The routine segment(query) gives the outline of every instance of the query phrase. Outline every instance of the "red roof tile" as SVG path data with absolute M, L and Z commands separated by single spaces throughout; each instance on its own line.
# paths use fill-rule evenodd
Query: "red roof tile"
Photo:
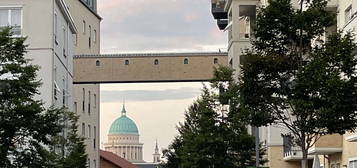
M 138 168 L 138 167 L 124 159 L 115 154 L 111 152 L 100 150 L 100 156 L 101 158 L 110 162 L 115 165 L 119 166 L 121 168 Z

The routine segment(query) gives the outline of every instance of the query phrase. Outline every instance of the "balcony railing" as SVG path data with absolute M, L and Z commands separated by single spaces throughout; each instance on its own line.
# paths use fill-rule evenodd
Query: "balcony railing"
M 302 155 L 302 151 L 300 147 L 295 146 L 292 142 L 292 138 L 289 136 L 283 136 L 283 157 L 285 161 L 296 161 L 301 160 L 303 156 Z M 309 154 L 308 159 L 313 159 L 313 156 L 310 156 Z
M 225 3 L 226 5 L 226 0 L 211 0 L 212 4 L 212 13 L 215 19 L 227 19 L 228 17 L 227 12 L 224 11 Z

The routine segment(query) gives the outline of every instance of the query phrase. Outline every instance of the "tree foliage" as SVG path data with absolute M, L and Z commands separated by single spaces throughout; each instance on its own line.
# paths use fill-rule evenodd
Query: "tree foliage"
M 24 58 L 27 46 L 23 44 L 27 38 L 12 38 L 11 28 L 5 28 L 0 33 L 0 167 L 15 168 L 19 167 L 38 168 L 54 167 L 57 162 L 61 160 L 61 156 L 59 152 L 51 150 L 58 146 L 53 146 L 63 130 L 65 125 L 66 117 L 70 117 L 68 121 L 72 121 L 75 125 L 76 120 L 72 113 L 68 112 L 63 108 L 53 108 L 45 109 L 42 101 L 34 99 L 39 94 L 38 89 L 42 83 L 36 78 L 36 74 L 40 67 L 30 64 L 30 60 Z M 76 128 L 72 125 L 70 134 L 66 142 L 66 150 L 69 154 L 65 158 L 61 167 L 84 167 L 80 166 L 85 155 L 83 140 L 77 137 L 76 132 Z
M 202 91 L 202 95 L 191 105 L 185 114 L 185 121 L 179 124 L 178 130 L 179 134 L 174 140 L 167 150 L 163 152 L 167 162 L 163 164 L 163 167 L 170 168 L 199 168 L 203 167 L 208 168 L 220 167 L 231 168 L 241 168 L 254 165 L 255 161 L 253 156 L 255 155 L 255 148 L 254 138 L 248 134 L 246 124 L 237 120 L 237 115 L 232 114 L 225 103 L 221 104 L 235 97 L 230 90 L 237 87 L 232 78 L 233 71 L 226 67 L 221 67 L 215 71 L 215 77 L 211 83 L 211 89 L 204 87 Z M 264 155 L 264 149 L 260 154 Z M 263 158 L 262 163 L 267 162 Z
M 243 61 L 239 92 L 240 98 L 240 111 L 250 120 L 252 125 L 261 126 L 274 123 L 281 125 L 290 131 L 295 143 L 302 149 L 304 159 L 303 166 L 306 166 L 307 150 L 312 147 L 321 135 L 351 131 L 357 127 L 356 112 L 357 103 L 356 86 L 356 72 L 357 62 L 355 53 L 357 46 L 353 38 L 354 34 L 350 32 L 345 33 L 335 32 L 328 36 L 331 32 L 325 32 L 327 27 L 335 25 L 335 14 L 326 9 L 327 0 L 301 0 L 300 8 L 293 7 L 290 0 L 269 0 L 269 6 L 260 10 L 257 19 L 255 34 L 256 38 L 253 43 L 253 50 L 245 54 L 242 59 Z

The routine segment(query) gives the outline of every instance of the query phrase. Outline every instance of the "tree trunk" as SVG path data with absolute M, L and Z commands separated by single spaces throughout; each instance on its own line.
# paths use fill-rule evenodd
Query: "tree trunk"
M 307 160 L 308 154 L 308 149 L 307 149 L 305 134 L 302 134 L 300 141 L 301 141 L 302 158 L 301 163 L 301 168 L 308 168 L 308 158 Z
M 301 167 L 304 168 L 308 168 L 308 161 L 307 156 L 308 156 L 306 148 L 303 152 L 302 150 L 302 155 L 303 157 L 301 161 Z

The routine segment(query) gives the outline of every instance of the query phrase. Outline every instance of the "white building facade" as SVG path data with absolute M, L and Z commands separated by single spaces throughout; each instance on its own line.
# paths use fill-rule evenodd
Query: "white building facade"
M 27 37 L 26 44 L 29 44 L 28 52 L 25 56 L 30 59 L 32 59 L 31 63 L 40 66 L 38 77 L 43 84 L 39 90 L 40 94 L 36 98 L 44 101 L 46 107 L 54 106 L 58 107 L 67 106 L 70 110 L 73 109 L 73 95 L 73 66 L 74 44 L 74 37 L 77 32 L 77 30 L 72 18 L 63 0 L 2 0 L 0 3 L 0 27 L 9 26 L 13 27 L 14 36 Z
M 0 27 L 10 26 L 13 27 L 14 36 L 28 37 L 25 43 L 29 45 L 26 58 L 32 59 L 31 63 L 40 66 L 38 77 L 43 84 L 39 90 L 40 94 L 35 98 L 43 100 L 47 108 L 51 106 L 60 107 L 65 106 L 70 110 L 76 112 L 79 116 L 78 126 L 79 134 L 85 136 L 86 151 L 88 154 L 88 166 L 92 168 L 99 168 L 99 133 L 99 107 L 99 84 L 93 84 L 83 85 L 73 84 L 75 80 L 73 73 L 75 67 L 73 67 L 73 59 L 74 55 L 87 54 L 99 54 L 100 46 L 100 26 L 101 18 L 97 13 L 97 5 L 96 0 L 0 0 Z
M 89 168 L 99 168 L 100 164 L 99 165 L 100 158 L 99 154 L 100 150 L 100 112 L 100 88 L 99 84 L 80 84 L 74 83 L 74 94 L 73 101 L 74 111 L 79 115 L 78 124 L 78 128 L 79 134 L 85 138 L 86 151 L 88 155 L 87 163 Z M 75 38 L 75 48 L 74 55 L 93 54 L 100 54 L 100 24 L 102 19 L 97 12 L 97 0 L 64 0 L 73 18 L 75 24 L 78 30 L 77 36 Z M 75 71 L 77 67 L 73 67 Z M 74 82 L 76 77 L 74 75 Z

